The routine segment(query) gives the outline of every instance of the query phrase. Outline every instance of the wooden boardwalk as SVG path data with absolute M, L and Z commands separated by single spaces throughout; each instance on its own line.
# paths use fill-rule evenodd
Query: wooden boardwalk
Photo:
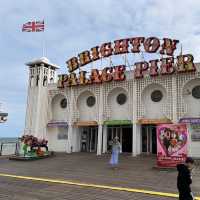
M 155 162 L 155 158 L 149 157 L 140 157 L 134 158 L 129 155 L 122 155 L 120 158 L 120 164 L 119 169 L 115 170 L 110 169 L 108 163 L 110 155 L 96 156 L 95 154 L 81 153 L 76 153 L 72 154 L 58 154 L 54 157 L 36 161 L 26 162 L 10 161 L 6 158 L 0 158 L 0 174 L 7 174 L 50 179 L 57 180 L 62 180 L 82 183 L 104 185 L 117 187 L 141 189 L 162 192 L 177 193 L 176 184 L 177 171 L 160 171 L 153 168 Z M 60 200 L 65 199 L 96 200 L 133 199 L 141 200 L 146 199 L 151 200 L 163 199 L 167 200 L 176 198 L 149 195 L 140 193 L 121 191 L 91 187 L 87 187 L 74 185 L 54 183 L 41 181 L 28 180 L 9 177 L 0 176 L 0 199 L 11 200 L 17 199 L 22 200 Z M 200 196 L 200 169 L 196 167 L 193 177 L 193 184 L 192 188 L 196 195 Z

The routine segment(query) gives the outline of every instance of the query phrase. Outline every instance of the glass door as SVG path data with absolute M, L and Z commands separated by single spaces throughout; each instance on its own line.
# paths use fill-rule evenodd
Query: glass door
M 152 145 L 151 150 L 152 150 L 151 153 L 153 154 L 157 154 L 157 139 L 156 126 L 151 126 L 151 142 L 152 140 L 151 144 L 152 143 L 151 147 Z
M 156 126 L 154 125 L 143 125 L 142 128 L 142 137 L 141 135 L 142 143 L 142 153 L 145 153 L 150 154 L 148 153 L 156 154 L 157 152 L 157 145 L 156 130 Z
M 112 142 L 115 137 L 118 137 L 119 139 L 120 144 L 122 140 L 122 127 L 118 126 L 114 126 L 116 127 L 108 127 L 107 142 L 107 150 L 110 151 L 111 151 L 112 147 Z
M 98 131 L 97 127 L 86 127 L 88 128 L 83 128 L 81 138 L 81 151 L 88 152 L 96 152 L 97 148 L 97 140 Z
M 148 126 L 142 126 L 142 137 L 141 135 L 142 139 L 141 137 L 142 141 L 142 153 L 149 153 L 150 151 L 150 143 L 149 130 Z
M 97 150 L 97 133 L 98 131 L 96 127 L 91 127 L 89 133 L 89 152 L 96 152 Z
M 87 129 L 83 128 L 81 132 L 81 151 L 83 152 L 87 152 L 88 150 L 88 133 Z

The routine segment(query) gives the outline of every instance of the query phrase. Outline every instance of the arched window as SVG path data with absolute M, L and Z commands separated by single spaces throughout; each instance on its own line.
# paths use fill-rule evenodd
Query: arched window
M 47 86 L 47 76 L 44 76 L 43 82 L 43 86 Z
M 36 80 L 36 86 L 38 86 L 39 82 L 39 75 L 37 75 Z
M 53 77 L 51 78 L 50 79 L 50 83 L 54 83 L 54 81 Z

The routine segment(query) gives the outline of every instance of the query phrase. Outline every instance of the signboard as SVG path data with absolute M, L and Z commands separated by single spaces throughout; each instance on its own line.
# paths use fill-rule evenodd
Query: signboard
M 86 71 L 80 71 L 79 74 L 74 73 L 74 71 L 88 64 L 97 60 L 115 55 L 144 52 L 149 53 L 156 53 L 161 55 L 161 59 L 156 59 L 148 61 L 150 62 L 145 61 L 137 62 L 133 64 L 134 68 L 133 73 L 134 78 L 143 78 L 147 74 L 153 77 L 160 75 L 170 75 L 175 73 L 192 72 L 196 70 L 195 66 L 193 62 L 194 58 L 191 54 L 182 55 L 182 54 L 175 57 L 173 56 L 176 49 L 176 45 L 180 42 L 177 40 L 166 38 L 160 39 L 156 37 L 150 37 L 146 38 L 142 37 L 131 37 L 133 38 L 128 38 L 116 40 L 114 42 L 110 42 L 104 43 L 98 46 L 93 47 L 89 50 L 84 51 L 66 61 L 67 67 L 70 74 L 62 74 L 58 76 L 58 88 L 63 88 L 72 86 L 94 84 L 99 84 L 104 82 L 117 81 L 121 81 L 125 80 L 126 65 L 121 65 L 105 67 L 103 70 L 93 69 L 91 70 L 91 74 L 88 76 Z
M 158 167 L 174 167 L 178 164 L 184 162 L 187 156 L 188 135 L 186 124 L 164 124 L 157 126 L 157 163 Z
M 63 121 L 52 121 L 48 123 L 47 122 L 47 127 L 62 127 L 67 128 L 68 127 L 68 123 Z
M 192 141 L 200 141 L 200 123 L 198 124 L 191 124 L 191 137 Z
M 200 124 L 200 118 L 181 118 L 179 121 L 179 123 L 183 123 L 196 124 Z
M 151 119 L 141 118 L 143 119 L 139 119 L 138 122 L 140 124 L 165 124 L 172 123 L 172 121 L 171 120 L 167 118 L 159 119 Z

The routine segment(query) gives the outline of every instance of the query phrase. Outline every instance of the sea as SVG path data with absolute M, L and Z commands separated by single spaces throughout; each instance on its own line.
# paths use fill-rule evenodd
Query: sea
M 16 149 L 16 145 L 18 141 L 18 138 L 14 137 L 8 137 L 10 138 L 5 137 L 4 138 L 0 138 L 0 152 L 2 156 L 5 155 L 11 155 L 15 154 Z

